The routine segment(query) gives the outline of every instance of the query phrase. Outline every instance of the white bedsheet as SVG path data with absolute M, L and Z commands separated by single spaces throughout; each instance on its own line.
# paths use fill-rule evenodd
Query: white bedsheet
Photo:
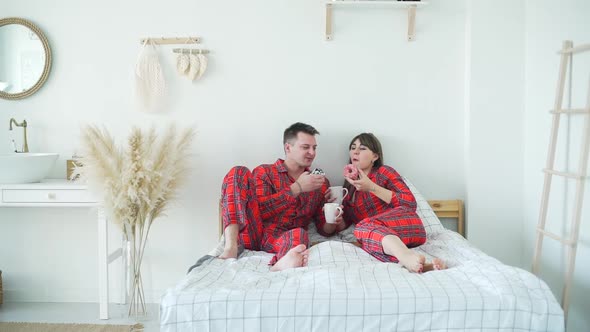
M 324 242 L 311 247 L 308 267 L 270 273 L 268 265 L 271 254 L 246 250 L 239 259 L 223 260 L 212 258 L 193 270 L 175 287 L 168 290 L 162 298 L 160 312 L 162 332 L 188 331 L 379 331 L 564 331 L 563 311 L 544 282 L 525 270 L 505 265 L 475 248 L 459 235 L 451 231 L 443 230 L 428 235 L 428 242 L 416 250 L 430 257 L 440 257 L 448 263 L 450 269 L 414 275 L 396 264 L 379 262 L 361 249 L 349 243 L 334 241 Z

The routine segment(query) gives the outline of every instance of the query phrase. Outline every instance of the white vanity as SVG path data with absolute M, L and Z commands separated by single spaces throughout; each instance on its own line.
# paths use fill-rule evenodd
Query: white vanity
M 48 179 L 38 183 L 18 184 L 0 184 L 0 207 L 4 208 L 9 207 L 17 208 L 44 207 L 93 208 L 97 210 L 98 241 L 99 301 L 100 319 L 108 319 L 108 303 L 109 298 L 108 265 L 119 257 L 122 257 L 120 248 L 109 255 L 108 248 L 108 235 L 107 230 L 108 224 L 103 212 L 99 207 L 97 201 L 88 190 L 86 185 L 61 179 Z

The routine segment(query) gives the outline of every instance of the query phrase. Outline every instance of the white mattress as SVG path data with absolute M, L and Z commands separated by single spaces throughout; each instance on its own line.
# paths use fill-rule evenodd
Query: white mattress
M 324 242 L 310 248 L 309 266 L 272 273 L 267 265 L 273 254 L 246 250 L 237 260 L 208 259 L 181 280 L 177 286 L 168 290 L 162 298 L 160 311 L 161 331 L 308 331 L 483 331 L 564 331 L 563 311 L 544 282 L 525 270 L 505 265 L 475 248 L 459 235 L 450 230 L 429 231 L 427 243 L 416 250 L 430 257 L 442 257 L 449 265 L 449 269 L 414 275 L 396 264 L 379 262 L 361 249 L 348 243 L 336 241 Z

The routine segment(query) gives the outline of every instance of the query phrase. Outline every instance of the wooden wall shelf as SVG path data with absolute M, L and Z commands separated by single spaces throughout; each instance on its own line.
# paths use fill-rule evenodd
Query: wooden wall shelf
M 407 10 L 408 14 L 408 23 L 407 36 L 409 42 L 415 39 L 415 26 L 416 8 L 427 5 L 428 1 L 402 1 L 354 0 L 333 0 L 325 2 L 325 38 L 329 41 L 333 39 L 332 18 L 332 10 L 334 6 L 388 6 Z

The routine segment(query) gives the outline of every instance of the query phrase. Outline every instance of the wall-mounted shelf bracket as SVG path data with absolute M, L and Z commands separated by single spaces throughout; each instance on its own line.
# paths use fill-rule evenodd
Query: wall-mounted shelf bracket
M 338 5 L 355 5 L 360 6 L 364 5 L 371 6 L 377 6 L 381 5 L 392 6 L 396 8 L 406 9 L 408 13 L 407 26 L 407 38 L 409 42 L 415 39 L 415 32 L 416 12 L 417 8 L 429 4 L 425 1 L 402 1 L 356 0 L 333 0 L 325 2 L 325 39 L 329 41 L 333 39 L 333 31 L 332 27 L 333 15 L 333 6 Z
M 416 8 L 418 8 L 414 5 L 412 5 L 408 7 L 408 26 L 407 35 L 408 41 L 410 41 L 414 40 L 415 36 L 415 28 Z
M 201 42 L 199 41 L 201 41 L 199 37 L 192 37 L 188 36 L 190 37 L 163 37 L 157 38 L 149 37 L 140 39 L 140 43 L 143 44 L 147 42 L 160 45 L 165 44 L 196 44 Z
M 325 6 L 325 11 L 326 15 L 325 20 L 325 37 L 327 41 L 332 40 L 332 4 L 330 3 L 326 3 Z

